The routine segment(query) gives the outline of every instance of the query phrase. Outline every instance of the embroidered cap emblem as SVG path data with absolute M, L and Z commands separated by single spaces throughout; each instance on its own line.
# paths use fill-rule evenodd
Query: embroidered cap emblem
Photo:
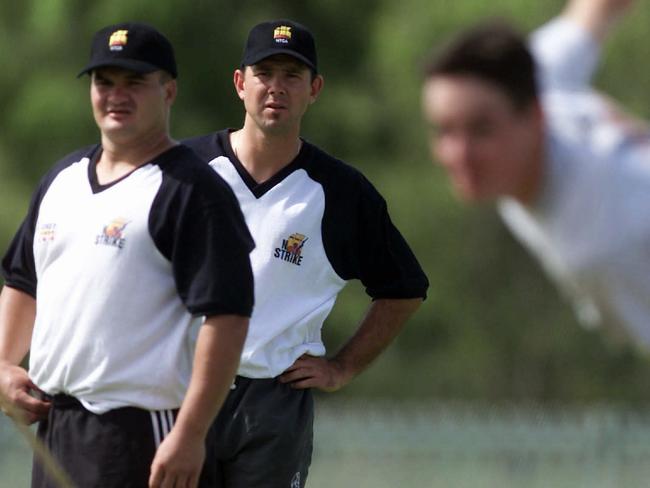
M 274 29 L 274 39 L 276 43 L 280 43 L 287 44 L 292 37 L 291 28 L 290 26 L 279 26 Z
M 117 30 L 110 35 L 109 42 L 109 49 L 112 51 L 121 51 L 126 44 L 128 39 L 128 30 Z

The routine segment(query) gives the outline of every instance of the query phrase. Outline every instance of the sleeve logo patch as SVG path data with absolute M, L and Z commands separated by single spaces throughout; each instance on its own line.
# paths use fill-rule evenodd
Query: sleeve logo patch
M 281 260 L 300 266 L 303 258 L 302 251 L 305 244 L 308 239 L 305 235 L 298 233 L 293 233 L 286 239 L 282 239 L 282 243 L 280 247 L 276 248 L 274 252 L 274 257 Z

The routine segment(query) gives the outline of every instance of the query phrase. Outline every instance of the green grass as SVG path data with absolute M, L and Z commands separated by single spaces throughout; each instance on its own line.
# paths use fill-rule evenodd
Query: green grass
M 650 475 L 650 411 L 632 411 L 603 406 L 576 408 L 541 408 L 533 406 L 483 406 L 463 404 L 439 404 L 435 402 L 414 404 L 339 404 L 322 398 L 318 401 L 314 458 L 308 479 L 308 488 L 393 488 L 398 487 L 439 488 L 549 488 L 632 488 L 646 486 Z M 19 488 L 28 486 L 31 457 L 26 445 L 6 419 L 0 420 L 0 488 Z
M 31 452 L 26 441 L 22 438 L 7 417 L 0 414 L 0 488 L 20 488 L 29 486 L 31 463 Z

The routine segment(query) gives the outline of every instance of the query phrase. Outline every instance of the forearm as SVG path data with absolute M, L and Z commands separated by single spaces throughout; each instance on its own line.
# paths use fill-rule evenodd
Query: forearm
M 300 357 L 288 368 L 279 377 L 280 382 L 288 384 L 297 389 L 314 388 L 329 392 L 335 391 L 344 386 L 365 369 L 393 340 L 400 331 L 409 317 L 422 304 L 422 299 L 382 299 L 374 301 L 370 306 L 353 335 L 333 358 L 329 359 L 311 356 L 306 354 Z
M 26 370 L 19 366 L 29 350 L 33 331 L 36 307 L 36 301 L 32 296 L 19 290 L 5 286 L 0 294 L 0 407 L 7 413 L 21 422 L 29 424 L 45 417 L 49 409 L 49 403 L 33 397 L 32 393 L 39 389 L 31 381 Z
M 14 288 L 4 286 L 0 295 L 0 363 L 8 363 L 12 365 L 19 365 L 28 352 L 30 347 L 36 311 L 36 301 L 31 295 Z
M 230 389 L 239 364 L 240 357 L 248 327 L 248 318 L 232 315 L 208 317 L 200 330 L 197 343 L 191 380 L 177 419 L 175 428 L 190 435 L 204 438 L 212 422 Z
M 597 40 L 602 41 L 606 38 L 612 27 L 616 22 L 631 6 L 635 0 L 569 0 L 563 13 L 564 17 L 578 24 L 593 35 Z
M 423 301 L 419 299 L 382 299 L 374 301 L 369 307 L 354 334 L 331 360 L 337 364 L 345 384 L 368 367 L 370 363 L 380 355 L 399 333 L 408 319 L 417 309 Z

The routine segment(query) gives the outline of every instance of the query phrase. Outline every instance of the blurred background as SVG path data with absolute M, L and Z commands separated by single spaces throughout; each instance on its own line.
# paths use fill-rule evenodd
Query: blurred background
M 631 345 L 612 342 L 604 333 L 579 327 L 570 309 L 525 251 L 509 236 L 491 207 L 464 207 L 455 201 L 442 172 L 430 162 L 420 107 L 420 64 L 433 47 L 457 30 L 489 15 L 508 18 L 526 32 L 558 14 L 564 0 L 400 0 L 249 1 L 69 0 L 0 0 L 0 247 L 3 253 L 27 210 L 30 194 L 40 178 L 56 160 L 78 147 L 99 141 L 90 108 L 88 77 L 75 78 L 88 58 L 92 33 L 110 23 L 135 19 L 155 25 L 173 41 L 179 63 L 179 95 L 172 114 L 172 133 L 178 139 L 227 127 L 240 127 L 244 112 L 232 86 L 232 72 L 238 65 L 247 30 L 260 20 L 287 17 L 309 26 L 315 34 L 325 87 L 319 101 L 308 109 L 302 136 L 362 170 L 386 198 L 392 217 L 414 249 L 431 281 L 428 299 L 387 352 L 369 370 L 336 395 L 318 395 L 315 457 L 309 486 L 478 486 L 522 486 L 640 486 L 647 474 L 641 440 L 650 438 L 646 408 L 650 399 L 650 360 Z M 650 3 L 640 2 L 608 42 L 594 83 L 640 116 L 650 118 L 650 69 L 646 60 Z M 352 333 L 368 302 L 362 287 L 354 282 L 343 292 L 323 331 L 331 353 Z M 0 421 L 0 487 L 22 486 L 28 476 L 29 452 L 4 416 Z M 567 459 L 568 453 L 578 456 L 566 473 L 558 469 L 556 459 Z M 620 484 L 622 471 L 632 478 Z M 555 482 L 545 485 L 553 471 Z

